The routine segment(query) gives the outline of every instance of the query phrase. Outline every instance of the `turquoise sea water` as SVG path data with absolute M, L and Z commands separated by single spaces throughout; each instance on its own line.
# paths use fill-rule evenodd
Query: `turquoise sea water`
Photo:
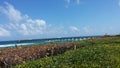
M 33 45 L 42 44 L 53 43 L 57 43 L 68 42 L 72 42 L 72 40 L 44 40 L 40 41 L 42 40 L 38 40 L 34 41 L 30 40 L 31 41 L 24 41 L 20 42 L 16 41 L 8 41 L 0 42 L 0 48 L 3 47 L 1 48 L 6 47 L 13 47 L 17 45 L 17 46 L 21 46 L 22 45 L 23 46 L 28 45 L 26 46 Z
M 80 37 L 71 37 L 59 38 L 55 38 L 41 39 L 36 39 L 26 40 L 22 40 L 8 41 L 0 41 L 0 48 L 9 47 L 22 46 L 20 45 L 25 46 L 34 45 L 38 44 L 42 44 L 55 43 L 59 43 L 68 42 L 72 42 L 77 41 L 84 40 L 92 38 L 96 38 L 101 37 L 103 36 L 84 36 Z
M 28 41 L 23 43 L 15 41 L 13 42 L 14 41 L 9 41 L 9 44 L 8 41 L 4 42 L 0 42 L 0 48 L 7 47 L 15 47 L 16 45 L 19 46 L 25 46 L 34 45 L 41 44 L 54 43 L 59 43 L 68 42 L 72 42 L 72 40 L 67 41 L 69 40 L 64 40 L 60 41 L 56 40 L 52 41 L 54 40 L 51 40 L 47 41 L 33 41 L 35 42 L 31 41 Z

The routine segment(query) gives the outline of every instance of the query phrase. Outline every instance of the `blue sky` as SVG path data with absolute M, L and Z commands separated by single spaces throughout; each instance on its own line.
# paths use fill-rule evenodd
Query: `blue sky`
M 112 34 L 118 34 L 120 33 L 119 28 L 120 30 L 120 0 L 36 0 L 32 1 L 28 0 L 0 0 L 0 40 L 6 40 L 25 39 L 44 38 L 58 37 L 77 36 L 100 35 L 104 35 L 105 33 Z

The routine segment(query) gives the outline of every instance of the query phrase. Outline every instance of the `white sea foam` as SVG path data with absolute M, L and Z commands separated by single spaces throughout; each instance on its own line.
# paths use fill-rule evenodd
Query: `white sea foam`
M 8 47 L 15 46 L 15 44 L 7 44 L 3 45 L 0 45 L 0 47 Z
M 31 45 L 35 43 L 20 43 L 18 44 L 10 44 L 0 45 L 0 47 L 12 47 L 16 45 L 18 46 L 25 45 Z

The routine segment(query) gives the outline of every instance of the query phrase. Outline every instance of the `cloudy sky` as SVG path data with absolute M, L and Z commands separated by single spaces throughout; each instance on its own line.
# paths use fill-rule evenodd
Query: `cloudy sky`
M 118 34 L 120 33 L 119 28 L 120 30 L 120 0 L 30 0 L 0 0 L 0 39 L 1 41 L 6 40 L 26 39 L 28 39 L 45 38 L 60 37 L 77 36 L 100 35 L 104 35 L 105 33 L 112 34 Z

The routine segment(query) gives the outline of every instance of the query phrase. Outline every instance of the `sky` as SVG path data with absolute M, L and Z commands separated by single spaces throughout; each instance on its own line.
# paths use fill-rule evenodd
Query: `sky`
M 31 39 L 52 38 L 61 37 L 82 36 L 101 35 L 107 34 L 106 33 L 111 35 L 120 34 L 120 30 L 119 32 L 120 26 L 120 0 L 0 0 L 0 41 L 8 40 L 12 40 Z

